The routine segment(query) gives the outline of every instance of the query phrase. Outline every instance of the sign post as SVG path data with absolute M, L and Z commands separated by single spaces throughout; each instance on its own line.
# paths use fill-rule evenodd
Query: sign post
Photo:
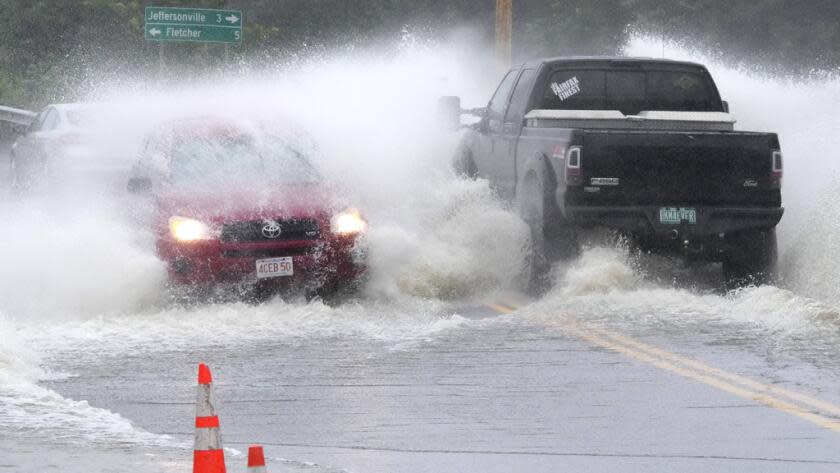
M 237 10 L 227 10 L 192 8 L 146 7 L 145 14 L 144 37 L 149 41 L 203 42 L 208 43 L 240 44 L 242 39 L 242 12 Z
M 512 0 L 496 0 L 496 21 L 495 30 L 496 56 L 499 63 L 505 70 L 510 66 L 512 53 Z

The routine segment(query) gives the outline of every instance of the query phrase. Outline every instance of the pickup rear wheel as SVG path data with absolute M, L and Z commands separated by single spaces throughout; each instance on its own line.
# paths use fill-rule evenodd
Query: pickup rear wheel
M 728 251 L 723 263 L 723 271 L 724 283 L 728 290 L 748 285 L 759 285 L 771 283 L 775 276 L 777 260 L 777 241 L 775 229 L 741 232 L 727 237 Z
M 525 180 L 518 202 L 520 214 L 530 230 L 531 244 L 527 254 L 523 274 L 523 289 L 533 294 L 543 294 L 548 288 L 550 283 L 549 279 L 550 261 L 547 250 L 544 225 L 545 219 L 544 197 L 539 180 L 535 176 Z

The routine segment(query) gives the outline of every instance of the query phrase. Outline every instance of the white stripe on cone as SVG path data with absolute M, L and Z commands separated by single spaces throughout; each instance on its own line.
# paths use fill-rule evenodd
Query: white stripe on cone
M 220 428 L 214 427 L 196 427 L 194 449 L 197 450 L 215 450 L 222 449 L 222 443 L 221 439 Z M 203 417 L 211 417 L 216 416 L 215 408 L 213 404 L 212 386 L 209 384 L 198 386 L 198 392 L 196 404 L 196 418 Z
M 212 391 L 212 384 L 199 384 L 197 389 L 196 408 L 196 417 L 203 417 L 216 415 L 214 397 Z
M 196 428 L 195 437 L 195 445 L 194 450 L 218 450 L 222 449 L 221 435 L 219 428 Z

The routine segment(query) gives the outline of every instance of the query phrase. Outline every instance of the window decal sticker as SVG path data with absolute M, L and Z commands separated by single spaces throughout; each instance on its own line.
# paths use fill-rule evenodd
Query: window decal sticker
M 579 82 L 576 76 L 575 76 L 559 84 L 556 82 L 551 83 L 551 89 L 560 100 L 561 101 L 565 101 L 565 100 L 581 91 Z
M 674 81 L 674 85 L 680 88 L 685 91 L 688 91 L 694 88 L 698 81 L 694 78 L 686 75 L 682 75 L 678 80 Z

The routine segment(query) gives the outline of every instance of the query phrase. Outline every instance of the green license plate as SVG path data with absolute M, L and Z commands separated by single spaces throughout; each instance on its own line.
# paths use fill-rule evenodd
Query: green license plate
M 696 209 L 692 208 L 674 207 L 662 207 L 659 211 L 659 219 L 661 224 L 670 224 L 674 225 L 683 223 L 681 221 L 686 221 L 690 224 L 696 224 Z

